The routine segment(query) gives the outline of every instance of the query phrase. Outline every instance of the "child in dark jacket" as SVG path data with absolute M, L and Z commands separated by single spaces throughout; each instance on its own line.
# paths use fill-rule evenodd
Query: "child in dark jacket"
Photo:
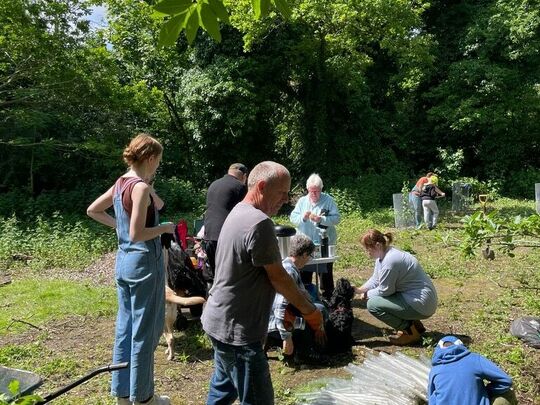
M 495 364 L 479 354 L 470 352 L 459 339 L 453 336 L 446 336 L 439 341 L 432 358 L 432 368 L 429 376 L 428 389 L 429 405 L 466 405 L 516 404 L 515 396 L 510 389 L 512 385 L 512 379 Z M 489 382 L 485 387 L 484 379 Z

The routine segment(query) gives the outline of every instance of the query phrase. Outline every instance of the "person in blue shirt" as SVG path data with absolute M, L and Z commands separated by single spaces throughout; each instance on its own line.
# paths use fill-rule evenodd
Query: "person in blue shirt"
M 322 192 L 323 186 L 323 182 L 318 174 L 314 173 L 308 177 L 306 184 L 308 194 L 300 198 L 290 216 L 290 221 L 297 227 L 298 231 L 307 236 L 317 245 L 321 243 L 321 229 L 326 229 L 329 245 L 335 245 L 337 241 L 337 235 L 335 226 L 339 223 L 340 219 L 338 208 L 332 197 L 326 193 Z M 326 272 L 321 272 L 321 288 L 322 294 L 326 299 L 330 299 L 334 289 L 333 272 L 333 263 L 328 263 L 326 267 Z M 312 279 L 312 273 L 316 269 L 308 265 L 302 272 L 302 281 L 306 284 L 310 284 Z
M 432 368 L 429 376 L 428 389 L 429 405 L 488 405 L 492 404 L 501 405 L 513 405 L 517 403 L 514 393 L 510 389 L 512 385 L 512 379 L 494 363 L 479 354 L 470 352 L 460 339 L 454 336 L 446 336 L 441 339 L 436 346 L 432 359 Z M 486 386 L 484 380 L 489 381 Z

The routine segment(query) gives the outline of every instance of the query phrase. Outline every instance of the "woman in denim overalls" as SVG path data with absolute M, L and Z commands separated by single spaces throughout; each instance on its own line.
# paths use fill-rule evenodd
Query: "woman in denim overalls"
M 158 141 L 146 134 L 138 134 L 124 151 L 123 156 L 130 169 L 105 193 L 94 201 L 87 210 L 88 215 L 100 223 L 116 228 L 119 243 L 115 269 L 118 298 L 118 309 L 113 356 L 113 363 L 129 361 L 129 368 L 113 372 L 111 393 L 117 398 L 117 403 L 124 405 L 140 403 L 166 405 L 170 404 L 169 397 L 154 395 L 154 353 L 163 330 L 165 293 L 165 281 L 163 257 L 159 236 L 165 232 L 174 233 L 174 225 L 170 223 L 159 225 L 158 211 L 164 204 L 148 183 L 153 178 L 161 160 L 163 148 Z M 105 211 L 114 205 L 115 218 L 111 216 Z

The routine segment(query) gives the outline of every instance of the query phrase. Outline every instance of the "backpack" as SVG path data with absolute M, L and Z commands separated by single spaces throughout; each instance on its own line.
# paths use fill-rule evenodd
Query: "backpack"
M 433 200 L 438 196 L 435 185 L 431 184 L 426 184 L 423 188 L 420 195 L 423 199 L 431 199 Z

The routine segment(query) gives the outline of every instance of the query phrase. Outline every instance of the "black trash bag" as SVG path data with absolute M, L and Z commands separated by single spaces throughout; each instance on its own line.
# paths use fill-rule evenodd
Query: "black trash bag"
M 510 331 L 512 335 L 517 337 L 521 339 L 528 345 L 534 348 L 540 349 L 540 318 L 530 317 L 523 317 L 517 319 L 513 321 L 510 327 Z

